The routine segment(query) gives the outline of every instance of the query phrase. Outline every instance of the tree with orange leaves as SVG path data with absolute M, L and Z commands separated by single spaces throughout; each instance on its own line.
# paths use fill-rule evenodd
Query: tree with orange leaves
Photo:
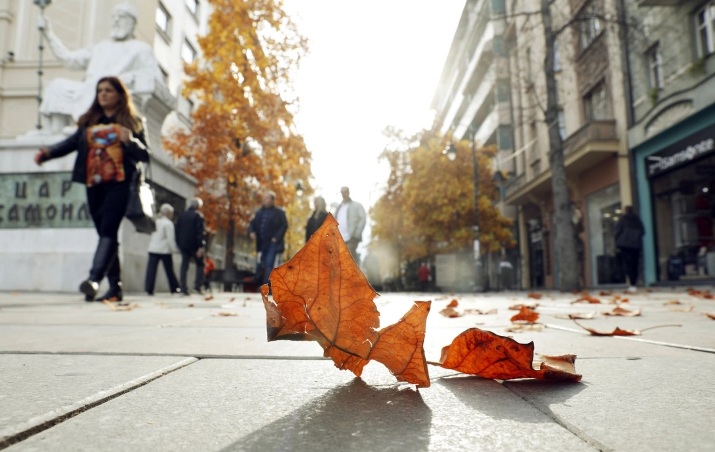
M 185 65 L 186 79 L 182 95 L 195 101 L 196 109 L 191 113 L 191 128 L 176 130 L 164 140 L 165 149 L 178 158 L 182 168 L 198 180 L 198 192 L 205 202 L 203 210 L 209 229 L 226 231 L 226 265 L 233 264 L 233 246 L 236 233 L 245 231 L 254 211 L 259 205 L 260 190 L 268 189 L 276 192 L 276 202 L 295 218 L 286 237 L 289 254 L 297 252 L 302 241 L 302 219 L 309 215 L 308 197 L 299 198 L 296 187 L 299 182 L 306 194 L 310 194 L 310 154 L 294 125 L 291 79 L 300 59 L 307 50 L 306 40 L 298 31 L 278 0 L 209 0 L 212 10 L 209 22 L 209 32 L 198 39 L 202 54 L 193 62 Z

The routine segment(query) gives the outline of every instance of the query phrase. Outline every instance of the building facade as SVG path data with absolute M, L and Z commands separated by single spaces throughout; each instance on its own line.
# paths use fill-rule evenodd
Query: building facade
M 644 279 L 647 284 L 688 284 L 715 281 L 715 0 L 697 0 L 669 1 L 641 0 L 627 3 L 630 22 L 628 54 L 631 68 L 632 101 L 628 107 L 632 120 L 628 133 L 638 190 L 638 205 L 646 230 L 644 242 Z

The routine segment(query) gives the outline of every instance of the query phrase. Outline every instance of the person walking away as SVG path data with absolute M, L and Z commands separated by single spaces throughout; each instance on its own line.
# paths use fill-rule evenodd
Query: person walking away
M 363 206 L 350 198 L 350 192 L 348 187 L 345 186 L 341 188 L 342 202 L 337 208 L 335 217 L 338 224 L 338 228 L 355 262 L 359 265 L 360 259 L 357 248 L 362 239 L 363 230 L 366 224 L 366 215 Z
M 173 207 L 169 204 L 162 204 L 160 208 L 159 216 L 156 221 L 156 230 L 151 236 L 148 251 L 148 259 L 145 280 L 145 290 L 148 295 L 153 295 L 154 291 L 157 269 L 160 261 L 162 263 L 166 274 L 171 295 L 179 291 L 179 283 L 174 272 L 172 254 L 181 252 L 176 243 L 174 223 L 172 221 L 174 213 Z
M 203 215 L 200 210 L 204 202 L 199 198 L 195 198 L 190 201 L 188 209 L 180 214 L 176 226 L 176 241 L 182 255 L 182 259 L 180 269 L 180 289 L 183 295 L 187 296 L 190 295 L 187 282 L 187 274 L 190 263 L 193 259 L 196 265 L 196 269 L 194 285 L 194 291 L 201 293 L 204 268 L 205 240 L 205 223 Z
M 106 276 L 109 283 L 109 289 L 99 300 L 121 301 L 123 297 L 118 250 L 118 232 L 129 198 L 129 185 L 138 162 L 149 162 L 149 153 L 143 120 L 138 114 L 126 88 L 120 79 L 111 76 L 100 78 L 96 86 L 96 94 L 91 106 L 79 119 L 77 130 L 64 140 L 48 148 L 41 148 L 35 155 L 34 160 L 39 165 L 49 160 L 62 157 L 76 150 L 77 154 L 72 173 L 72 181 L 86 185 L 87 201 L 90 213 L 99 238 L 88 277 L 80 284 L 79 291 L 85 295 L 85 301 L 95 301 L 101 280 Z
M 306 225 L 306 231 L 305 238 L 307 242 L 310 238 L 322 225 L 328 213 L 325 199 L 320 196 L 314 197 L 314 210 L 311 215 Z
M 249 232 L 250 238 L 256 242 L 256 250 L 260 255 L 259 263 L 256 274 L 256 280 L 263 284 L 269 283 L 269 277 L 271 272 L 275 265 L 275 261 L 277 256 L 284 251 L 284 237 L 288 227 L 287 219 L 283 210 L 275 206 L 275 193 L 268 191 L 263 194 L 262 199 L 262 205 L 251 221 L 249 227 Z
M 422 262 L 418 268 L 417 273 L 418 279 L 420 283 L 420 288 L 422 292 L 427 292 L 429 288 L 429 284 L 431 277 L 431 270 L 425 262 Z
M 626 206 L 624 215 L 619 220 L 616 225 L 615 232 L 615 241 L 616 245 L 619 250 L 623 260 L 627 276 L 630 283 L 628 291 L 632 293 L 636 292 L 639 269 L 639 261 L 642 244 L 642 238 L 644 234 L 644 228 L 640 219 L 634 212 L 632 206 Z

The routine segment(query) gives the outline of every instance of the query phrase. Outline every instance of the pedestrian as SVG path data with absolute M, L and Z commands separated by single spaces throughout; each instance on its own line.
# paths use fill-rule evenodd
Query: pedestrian
M 275 193 L 268 191 L 262 195 L 262 206 L 256 213 L 249 226 L 249 232 L 250 238 L 256 242 L 256 251 L 260 254 L 259 262 L 256 273 L 256 280 L 262 284 L 268 284 L 270 273 L 274 267 L 277 256 L 284 251 L 284 238 L 288 225 L 286 216 L 283 210 L 275 206 Z
M 348 187 L 345 186 L 341 188 L 341 193 L 343 200 L 336 210 L 336 219 L 338 223 L 338 228 L 355 262 L 359 265 L 360 259 L 357 248 L 362 239 L 363 230 L 366 224 L 366 215 L 363 206 L 350 198 L 350 192 Z
M 632 293 L 636 292 L 639 269 L 639 261 L 642 244 L 642 238 L 644 234 L 644 228 L 640 219 L 634 212 L 632 206 L 625 206 L 625 212 L 616 224 L 615 231 L 615 243 L 620 252 L 630 284 L 628 291 Z
M 169 286 L 170 293 L 173 294 L 179 291 L 179 283 L 174 272 L 172 253 L 179 253 L 180 251 L 176 243 L 175 233 L 175 229 L 173 221 L 174 209 L 170 204 L 162 204 L 160 208 L 159 216 L 156 221 L 156 230 L 151 236 L 148 251 L 148 259 L 145 280 L 145 290 L 148 295 L 153 295 L 154 291 L 157 269 L 160 261 L 163 265 Z
M 420 283 L 420 288 L 422 292 L 427 292 L 429 288 L 429 284 L 431 280 L 431 271 L 429 267 L 426 262 L 422 262 L 417 270 L 417 276 Z
M 187 275 L 190 262 L 193 260 L 196 266 L 194 290 L 201 294 L 204 268 L 205 243 L 205 235 L 204 218 L 200 210 L 203 204 L 201 198 L 194 198 L 190 202 L 187 210 L 179 216 L 176 227 L 176 241 L 182 255 L 180 271 L 180 289 L 183 295 L 187 296 L 190 295 L 187 282 Z
M 118 250 L 118 232 L 129 198 L 129 186 L 138 162 L 149 162 L 149 152 L 145 137 L 144 121 L 138 114 L 123 82 L 118 77 L 103 77 L 97 82 L 95 98 L 90 107 L 78 120 L 76 132 L 60 142 L 47 148 L 41 148 L 35 155 L 34 160 L 39 165 L 49 160 L 62 157 L 76 150 L 77 154 L 72 173 L 72 181 L 86 185 L 87 202 L 91 216 L 99 237 L 88 278 L 81 283 L 79 289 L 85 296 L 85 301 L 95 301 L 101 280 L 106 276 L 109 283 L 109 289 L 99 300 L 121 301 L 123 297 Z
M 306 233 L 305 237 L 307 242 L 310 238 L 322 225 L 328 213 L 325 199 L 320 196 L 314 197 L 314 210 L 307 222 L 306 227 Z

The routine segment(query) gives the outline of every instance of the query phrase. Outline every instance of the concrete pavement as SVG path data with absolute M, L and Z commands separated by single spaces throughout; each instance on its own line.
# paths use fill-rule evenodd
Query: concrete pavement
M 540 300 L 529 299 L 524 292 L 465 295 L 386 293 L 376 299 L 383 327 L 404 315 L 413 300 L 433 299 L 425 343 L 427 359 L 438 360 L 440 349 L 466 328 L 477 326 L 525 342 L 534 341 L 537 354 L 577 353 L 576 369 L 584 377 L 581 383 L 559 384 L 525 380 L 501 383 L 431 367 L 432 387 L 416 391 L 409 385 L 399 384 L 380 363 L 369 363 L 360 380 L 323 359 L 319 345 L 306 342 L 265 342 L 265 314 L 258 294 L 218 293 L 213 298 L 129 295 L 126 300 L 139 306 L 131 311 L 115 311 L 100 303 L 83 303 L 76 294 L 0 293 L 0 445 L 8 450 L 369 450 L 531 450 L 549 448 L 564 450 L 715 450 L 715 390 L 715 322 L 703 313 L 715 311 L 715 301 L 691 296 L 683 289 L 640 291 L 624 307 L 642 309 L 640 317 L 602 317 L 580 321 L 583 325 L 607 331 L 617 327 L 640 330 L 663 323 L 683 325 L 645 331 L 641 336 L 622 338 L 589 336 L 560 314 L 610 311 L 614 305 L 571 304 L 576 295 L 545 292 Z M 513 312 L 507 308 L 515 303 L 538 303 L 544 331 L 506 333 Z M 458 309 L 498 309 L 496 314 L 445 318 L 438 313 L 453 297 L 459 301 Z M 605 302 L 613 297 L 591 292 Z

